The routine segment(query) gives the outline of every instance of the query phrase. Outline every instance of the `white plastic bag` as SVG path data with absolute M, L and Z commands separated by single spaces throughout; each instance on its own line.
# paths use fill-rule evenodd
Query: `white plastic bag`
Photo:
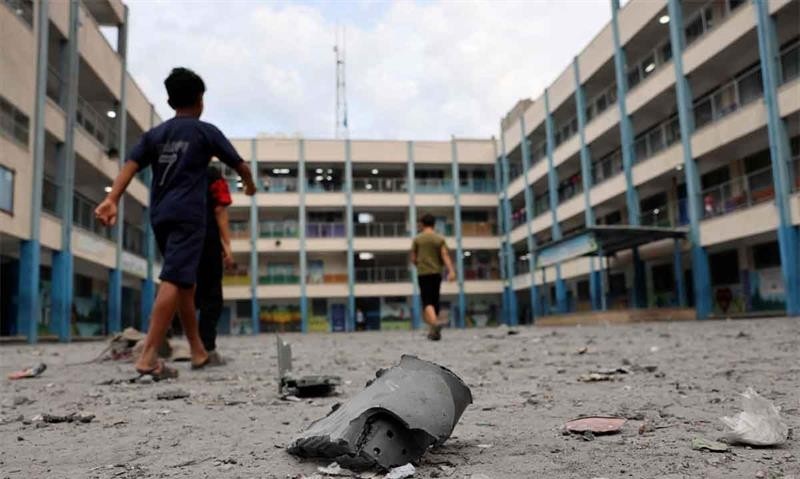
M 733 417 L 724 417 L 720 420 L 732 430 L 725 436 L 730 443 L 739 443 L 757 446 L 770 446 L 782 444 L 788 437 L 788 426 L 783 421 L 780 416 L 779 408 L 775 406 L 768 400 L 759 395 L 752 387 L 748 387 L 742 395 L 742 412 Z

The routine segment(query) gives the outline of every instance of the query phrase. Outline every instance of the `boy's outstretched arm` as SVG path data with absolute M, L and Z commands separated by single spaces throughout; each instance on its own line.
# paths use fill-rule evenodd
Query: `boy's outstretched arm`
M 107 226 L 112 226 L 116 223 L 117 211 L 117 207 L 119 200 L 139 168 L 139 164 L 134 161 L 126 161 L 113 183 L 111 191 L 95 210 L 95 217 L 103 224 Z
M 220 233 L 220 238 L 223 249 L 223 261 L 225 268 L 231 268 L 234 264 L 231 247 L 231 240 L 229 224 L 229 219 L 227 207 L 221 205 L 214 208 L 215 217 Z
M 240 162 L 235 168 L 235 170 L 242 179 L 245 186 L 245 195 L 251 196 L 255 194 L 256 188 L 251 171 L 246 162 Z

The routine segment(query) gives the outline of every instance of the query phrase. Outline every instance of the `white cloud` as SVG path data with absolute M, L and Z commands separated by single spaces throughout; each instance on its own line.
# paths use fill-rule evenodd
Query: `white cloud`
M 364 3 L 342 3 L 340 20 L 347 28 L 347 72 L 350 131 L 352 138 L 446 139 L 450 136 L 487 137 L 498 132 L 500 118 L 522 97 L 537 97 L 611 17 L 607 0 L 459 1 L 420 2 L 396 1 L 370 16 L 355 15 L 349 24 L 346 19 L 348 9 L 366 10 Z M 208 88 L 205 118 L 215 123 L 231 136 L 252 136 L 260 132 L 281 133 L 300 132 L 309 138 L 333 136 L 335 87 L 333 45 L 335 20 L 313 5 L 246 2 L 170 2 L 149 0 L 132 2 L 129 68 L 164 118 L 170 114 L 161 82 L 173 65 L 193 68 L 205 78 Z

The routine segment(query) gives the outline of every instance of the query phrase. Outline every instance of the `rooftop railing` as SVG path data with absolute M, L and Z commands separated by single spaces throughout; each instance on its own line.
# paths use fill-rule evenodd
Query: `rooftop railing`
M 307 237 L 314 238 L 339 237 L 345 237 L 345 227 L 344 223 L 308 223 L 306 226 L 306 233 Z
M 354 230 L 355 236 L 360 237 L 408 237 L 409 233 L 408 228 L 406 223 L 394 222 L 381 223 L 377 222 L 371 223 L 356 223 Z
M 407 180 L 403 178 L 389 178 L 368 177 L 364 178 L 353 178 L 353 190 L 360 192 L 402 193 L 407 192 Z
M 410 274 L 408 266 L 398 266 L 394 267 L 360 267 L 355 269 L 355 280 L 359 283 L 389 283 L 406 282 L 410 281 Z

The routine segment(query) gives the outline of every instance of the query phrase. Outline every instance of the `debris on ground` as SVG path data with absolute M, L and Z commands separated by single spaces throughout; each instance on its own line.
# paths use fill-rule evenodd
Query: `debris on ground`
M 625 418 L 615 417 L 593 416 L 595 417 L 584 417 L 568 421 L 565 425 L 565 429 L 570 432 L 582 435 L 588 431 L 594 435 L 613 434 L 618 433 L 627 420 Z
M 398 366 L 376 372 L 376 379 L 348 401 L 335 408 L 325 417 L 312 423 L 304 433 L 292 443 L 288 450 L 292 454 L 302 457 L 328 457 L 347 467 L 362 469 L 378 466 L 386 470 L 417 461 L 430 447 L 444 443 L 450 436 L 467 405 L 472 403 L 472 393 L 459 377 L 445 367 L 404 354 Z
M 416 471 L 415 467 L 410 463 L 392 469 L 386 474 L 385 479 L 404 479 L 410 477 L 414 475 Z
M 39 376 L 45 371 L 47 367 L 45 363 L 40 363 L 35 366 L 16 371 L 8 375 L 8 379 L 13 380 L 23 379 L 30 378 L 34 378 Z
M 291 345 L 279 337 L 281 336 L 276 336 L 277 340 L 278 372 L 279 395 L 284 399 L 288 399 L 288 395 L 300 398 L 309 397 L 322 397 L 331 395 L 335 393 L 336 386 L 341 385 L 341 377 L 330 375 L 316 375 L 295 377 L 292 372 L 292 360 Z
M 729 446 L 728 444 L 716 441 L 704 439 L 699 437 L 692 438 L 692 450 L 715 452 L 725 452 L 729 451 Z
M 31 404 L 35 401 L 28 398 L 24 396 L 14 396 L 10 398 L 3 401 L 0 405 L 4 407 L 13 408 L 20 406 L 25 406 L 23 405 Z
M 65 423 L 71 423 L 75 422 L 82 423 L 90 423 L 95 417 L 96 415 L 82 412 L 76 412 L 65 415 L 40 414 L 35 416 L 30 420 L 34 423 L 46 423 L 50 424 Z
M 350 470 L 342 468 L 337 462 L 334 462 L 325 467 L 321 467 L 323 466 L 317 468 L 318 472 L 330 476 L 341 476 L 350 477 L 354 474 Z
M 612 381 L 617 380 L 620 375 L 629 374 L 629 370 L 621 367 L 617 368 L 602 368 L 582 375 L 578 377 L 578 381 L 583 382 L 591 382 Z
M 187 398 L 190 396 L 190 392 L 180 389 L 172 389 L 157 393 L 156 397 L 160 400 L 174 400 L 178 399 Z
M 725 436 L 729 442 L 756 446 L 773 446 L 782 444 L 787 440 L 789 431 L 787 425 L 781 418 L 779 408 L 775 406 L 767 399 L 759 395 L 752 387 L 748 387 L 746 391 L 741 394 L 743 411 L 733 417 L 724 417 L 720 420 L 732 430 Z
M 588 346 L 583 346 L 576 351 L 576 354 L 581 355 L 586 354 L 584 353 L 588 352 Z

